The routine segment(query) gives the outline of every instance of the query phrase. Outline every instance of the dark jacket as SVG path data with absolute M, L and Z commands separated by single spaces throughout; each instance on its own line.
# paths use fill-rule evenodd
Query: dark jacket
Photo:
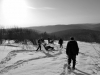
M 74 55 L 78 55 L 79 52 L 79 48 L 77 42 L 73 40 L 74 41 L 69 41 L 67 45 L 66 52 L 67 55 L 72 56 Z
M 63 40 L 61 38 L 59 41 L 59 44 L 63 44 Z
M 38 45 L 41 45 L 41 39 L 38 40 Z

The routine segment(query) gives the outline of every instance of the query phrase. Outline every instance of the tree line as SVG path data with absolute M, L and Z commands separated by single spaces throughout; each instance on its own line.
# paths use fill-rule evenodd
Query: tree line
M 2 28 L 1 30 L 0 28 L 0 44 L 2 44 L 3 40 L 10 40 L 8 41 L 13 40 L 17 43 L 21 42 L 26 43 L 28 42 L 26 41 L 29 41 L 33 43 L 31 44 L 36 44 L 36 40 L 42 37 L 42 38 L 47 39 L 49 37 L 54 38 L 52 39 L 56 39 L 57 38 L 53 35 L 50 35 L 45 32 L 44 33 L 40 33 L 35 30 L 24 28 L 12 28 L 6 29 Z

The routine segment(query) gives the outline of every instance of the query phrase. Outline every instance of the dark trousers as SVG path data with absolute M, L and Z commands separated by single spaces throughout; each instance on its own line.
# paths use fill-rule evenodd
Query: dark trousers
M 37 52 L 40 48 L 41 51 L 41 44 L 39 44 L 37 50 L 36 50 Z
M 69 55 L 71 56 L 68 55 L 68 65 L 70 65 L 72 60 L 73 60 L 73 68 L 75 68 L 76 62 L 76 55 L 71 55 L 73 56 Z

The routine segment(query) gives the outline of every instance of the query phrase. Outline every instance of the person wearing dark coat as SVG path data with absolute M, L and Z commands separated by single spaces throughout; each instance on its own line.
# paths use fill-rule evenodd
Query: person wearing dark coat
M 44 38 L 41 38 L 41 42 L 44 43 Z
M 49 37 L 48 40 L 48 45 L 50 43 L 51 39 Z
M 38 51 L 40 49 L 41 51 L 41 43 L 42 43 L 41 39 L 38 39 L 38 47 L 36 51 Z
M 68 57 L 68 68 L 69 70 L 71 65 L 69 64 L 71 64 L 71 60 L 73 60 L 73 65 L 72 69 L 75 69 L 76 61 L 76 55 L 78 55 L 79 51 L 79 49 L 77 41 L 74 40 L 74 37 L 71 37 L 71 39 L 67 44 L 66 53 Z
M 63 49 L 63 44 L 62 46 L 63 42 L 63 40 L 61 38 L 59 39 L 60 49 L 62 47 Z

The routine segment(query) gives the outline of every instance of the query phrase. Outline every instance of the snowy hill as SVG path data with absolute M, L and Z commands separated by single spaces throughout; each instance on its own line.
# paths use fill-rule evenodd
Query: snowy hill
M 63 45 L 64 47 L 63 49 L 59 48 L 59 46 L 56 40 L 54 47 L 55 47 L 55 51 L 49 51 L 49 52 L 45 50 L 45 49 L 42 45 L 42 51 L 37 51 L 37 52 L 35 51 L 37 46 L 34 46 L 30 45 L 26 47 L 25 45 L 11 44 L 13 45 L 7 46 L 3 46 L 5 45 L 0 46 L 0 75 L 69 75 L 68 73 L 67 70 L 67 57 L 65 51 L 66 46 L 67 42 L 65 41 Z M 80 52 L 78 56 L 77 55 L 77 59 L 76 70 L 70 74 L 71 75 L 100 75 L 100 54 L 99 56 L 100 50 L 100 45 L 96 43 L 92 43 L 78 42 L 79 48 L 80 48 Z

